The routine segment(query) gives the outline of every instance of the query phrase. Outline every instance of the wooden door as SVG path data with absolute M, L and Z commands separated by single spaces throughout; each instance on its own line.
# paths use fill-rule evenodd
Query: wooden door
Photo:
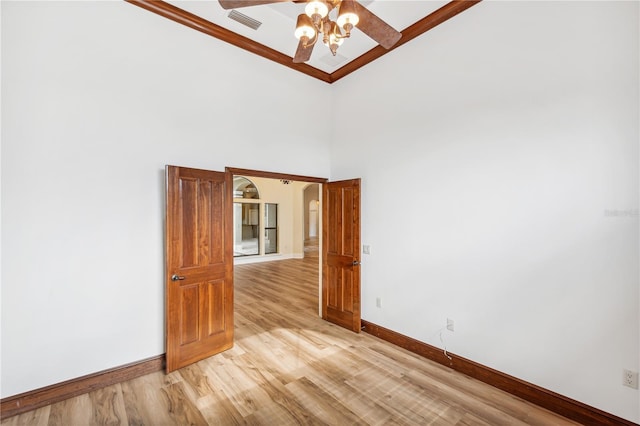
M 230 348 L 233 344 L 233 259 L 232 234 L 233 230 L 232 193 L 232 175 L 224 173 L 171 166 L 167 166 L 166 231 L 166 371 L 170 372 Z
M 360 179 L 330 182 L 323 185 L 323 247 L 322 292 L 322 316 L 326 320 L 356 332 L 360 331 L 361 314 L 360 297 Z

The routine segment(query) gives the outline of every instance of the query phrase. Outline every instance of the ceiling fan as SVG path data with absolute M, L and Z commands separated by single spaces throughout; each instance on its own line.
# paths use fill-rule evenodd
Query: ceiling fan
M 389 49 L 396 44 L 403 35 L 355 0 L 218 0 L 223 9 L 235 9 L 245 7 L 292 1 L 296 3 L 306 3 L 305 13 L 298 15 L 296 28 L 294 34 L 299 40 L 297 49 L 292 62 L 299 63 L 308 61 L 317 41 L 321 39 L 334 56 L 345 38 L 349 38 L 354 27 L 359 29 L 383 47 Z M 337 20 L 333 20 L 328 16 L 333 9 L 337 9 Z

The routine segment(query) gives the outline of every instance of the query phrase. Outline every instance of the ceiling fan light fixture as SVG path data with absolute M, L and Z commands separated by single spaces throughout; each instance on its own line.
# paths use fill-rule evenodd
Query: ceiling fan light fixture
M 357 15 L 355 6 L 353 0 L 342 0 L 339 7 L 339 13 L 337 21 L 338 26 L 344 29 L 346 33 L 345 37 L 349 37 L 351 29 L 356 26 L 359 22 L 359 16 Z
M 304 13 L 298 15 L 294 35 L 298 40 L 298 44 L 295 54 L 292 58 L 293 63 L 303 63 L 310 60 L 314 46 L 321 39 L 330 50 L 334 58 L 337 56 L 337 50 L 343 43 L 345 38 L 349 38 L 352 30 L 356 27 L 385 49 L 392 49 L 403 35 L 369 10 L 358 1 L 370 3 L 371 0 L 233 0 L 218 0 L 223 9 L 229 9 L 286 2 L 305 3 Z
M 324 0 L 313 0 L 308 2 L 305 8 L 305 12 L 307 16 L 311 18 L 316 22 L 326 17 L 329 11 L 329 8 L 327 4 Z
M 316 36 L 316 30 L 310 17 L 304 14 L 300 14 L 298 17 L 296 27 L 294 34 L 296 38 L 300 40 L 303 37 L 307 37 L 308 41 L 312 39 Z

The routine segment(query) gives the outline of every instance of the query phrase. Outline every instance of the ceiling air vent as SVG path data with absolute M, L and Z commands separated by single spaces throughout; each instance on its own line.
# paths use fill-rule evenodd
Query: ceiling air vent
M 330 54 L 327 54 L 319 58 L 321 61 L 328 65 L 333 66 L 337 66 L 344 62 L 348 60 L 349 59 L 345 56 L 338 53 L 334 56 Z
M 231 10 L 228 15 L 229 18 L 234 20 L 254 30 L 258 29 L 262 23 L 246 15 L 235 10 Z

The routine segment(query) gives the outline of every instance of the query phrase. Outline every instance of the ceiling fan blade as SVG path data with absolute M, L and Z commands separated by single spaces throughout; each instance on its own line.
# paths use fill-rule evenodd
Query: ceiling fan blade
M 366 8 L 357 2 L 354 2 L 355 9 L 359 17 L 359 23 L 355 26 L 362 31 L 375 41 L 385 48 L 389 49 L 398 42 L 403 35 Z
M 293 60 L 294 63 L 301 63 L 306 62 L 310 59 L 315 43 L 311 44 L 307 44 L 307 47 L 303 46 L 303 42 L 304 41 L 300 40 Z
M 245 7 L 283 2 L 287 2 L 292 0 L 219 0 L 220 5 L 224 9 L 235 9 Z

